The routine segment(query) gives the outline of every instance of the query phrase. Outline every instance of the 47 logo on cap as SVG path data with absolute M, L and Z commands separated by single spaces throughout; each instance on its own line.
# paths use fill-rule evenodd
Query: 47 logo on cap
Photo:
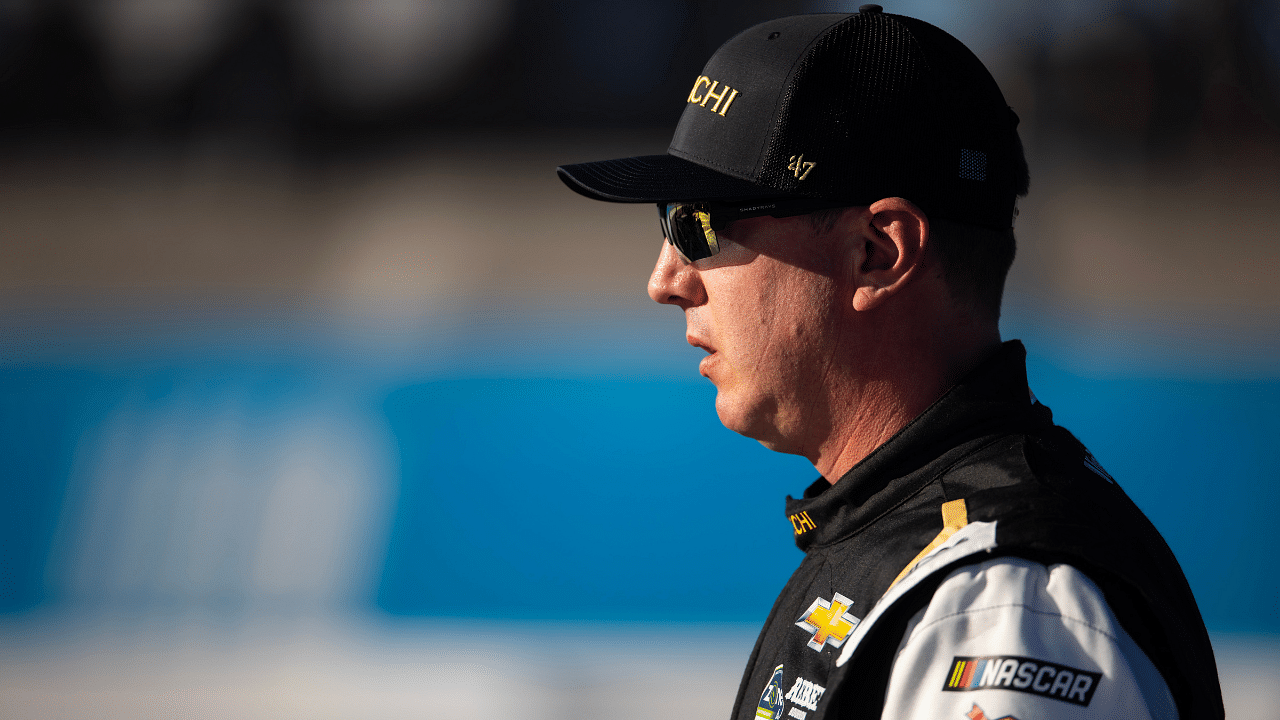
M 852 633 L 861 620 L 847 611 L 854 604 L 852 600 L 836 592 L 830 602 L 819 596 L 798 620 L 794 625 L 813 634 L 806 646 L 821 653 L 827 643 L 839 649 Z
M 986 657 L 954 657 L 943 691 L 955 692 L 988 689 L 1005 689 L 1038 695 L 1083 706 L 1088 706 L 1103 674 L 1030 658 L 1013 656 L 990 656 Z
M 798 180 L 802 180 L 806 179 L 812 169 L 816 166 L 816 162 L 804 161 L 804 154 L 790 156 L 787 169 L 792 171 L 794 175 Z

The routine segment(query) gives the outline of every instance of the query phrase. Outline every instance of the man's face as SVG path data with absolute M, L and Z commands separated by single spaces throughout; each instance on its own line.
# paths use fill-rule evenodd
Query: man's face
M 685 311 L 688 342 L 709 352 L 698 369 L 717 386 L 716 410 L 724 425 L 775 450 L 809 455 L 813 441 L 822 439 L 830 428 L 824 426 L 831 414 L 822 390 L 842 325 L 834 316 L 842 305 L 835 252 L 829 249 L 829 241 L 816 235 L 806 217 L 741 219 L 719 233 L 720 253 L 690 264 L 665 242 L 647 288 L 651 297 L 659 303 L 675 305 Z

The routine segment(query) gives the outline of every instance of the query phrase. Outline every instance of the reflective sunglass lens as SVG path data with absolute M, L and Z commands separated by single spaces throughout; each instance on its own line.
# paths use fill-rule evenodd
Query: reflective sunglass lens
M 711 227 L 711 218 L 706 208 L 700 205 L 673 203 L 666 206 L 664 216 L 668 239 L 685 258 L 690 262 L 712 256 L 718 252 L 718 241 Z

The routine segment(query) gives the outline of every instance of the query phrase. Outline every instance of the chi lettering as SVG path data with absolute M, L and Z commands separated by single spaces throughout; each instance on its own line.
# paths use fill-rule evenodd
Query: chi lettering
M 799 535 L 809 530 L 816 529 L 816 525 L 812 519 L 808 516 L 807 512 L 801 512 L 801 513 L 790 515 L 789 518 L 793 526 L 795 536 Z
M 701 107 L 707 107 L 708 101 L 714 101 L 709 110 L 724 117 L 734 101 L 739 94 L 738 90 L 705 76 L 699 76 L 695 82 L 687 98 L 688 103 L 697 104 Z

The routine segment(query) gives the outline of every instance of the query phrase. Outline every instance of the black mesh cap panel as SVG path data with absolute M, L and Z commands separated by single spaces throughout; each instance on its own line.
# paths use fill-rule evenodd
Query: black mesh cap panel
M 762 172 L 762 182 L 782 190 L 853 202 L 873 200 L 903 189 L 893 176 L 894 168 L 884 162 L 885 143 L 900 132 L 917 110 L 922 60 L 910 34 L 883 15 L 854 15 L 830 31 L 801 62 L 790 85 L 784 113 L 779 116 Z

